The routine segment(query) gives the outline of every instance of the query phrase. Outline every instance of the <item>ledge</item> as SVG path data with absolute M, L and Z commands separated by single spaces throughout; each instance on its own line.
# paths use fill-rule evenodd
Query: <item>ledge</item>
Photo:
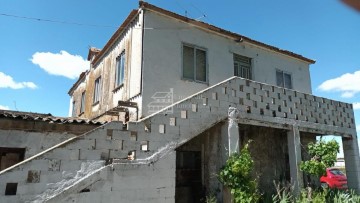
M 123 82 L 122 84 L 113 89 L 112 92 L 114 93 L 121 89 L 124 85 Z

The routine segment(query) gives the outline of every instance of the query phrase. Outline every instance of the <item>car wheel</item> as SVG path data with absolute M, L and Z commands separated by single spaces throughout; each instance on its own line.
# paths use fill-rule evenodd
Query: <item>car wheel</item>
M 329 185 L 326 183 L 322 182 L 321 185 L 322 188 L 327 189 L 329 188 Z

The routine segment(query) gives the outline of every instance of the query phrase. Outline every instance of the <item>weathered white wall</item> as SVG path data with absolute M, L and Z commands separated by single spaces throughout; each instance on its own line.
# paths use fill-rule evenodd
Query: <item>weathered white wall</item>
M 109 167 L 105 170 L 101 172 L 97 181 L 93 181 L 91 177 L 84 181 L 83 185 L 88 185 L 86 188 L 90 190 L 89 192 L 79 193 L 74 192 L 62 198 L 57 198 L 51 201 L 54 202 L 76 202 L 80 203 L 97 202 L 111 202 L 154 203 L 171 203 L 175 202 L 175 171 L 176 167 L 175 163 L 176 159 L 175 151 L 158 161 L 152 164 L 139 164 L 135 163 L 121 164 L 115 164 Z
M 45 132 L 30 132 L 15 130 L 0 130 L 0 147 L 15 148 L 26 148 L 25 155 L 25 159 L 30 157 L 63 141 L 75 136 L 75 135 L 64 132 L 65 133 Z
M 77 115 L 80 114 L 81 93 L 86 90 L 85 113 L 79 116 L 87 118 L 94 118 L 117 106 L 119 100 L 126 101 L 133 98 L 141 93 L 141 68 L 142 60 L 141 62 L 142 48 L 142 14 L 140 13 L 129 25 L 118 38 L 104 55 L 100 59 L 100 60 L 91 67 L 84 80 L 74 91 L 71 96 L 71 100 L 76 102 Z M 122 88 L 117 88 L 115 85 L 116 63 L 116 58 L 125 50 L 125 61 L 124 82 Z M 98 104 L 93 104 L 94 88 L 95 80 L 101 76 L 101 89 L 100 100 Z M 72 111 L 72 105 L 70 105 L 69 111 Z
M 234 53 L 252 58 L 253 80 L 274 85 L 276 85 L 276 68 L 292 74 L 293 86 L 295 90 L 306 93 L 311 93 L 311 89 L 309 68 L 309 64 L 294 58 L 277 53 L 245 43 L 237 43 L 230 39 L 190 26 L 183 22 L 165 17 L 150 11 L 146 11 L 144 23 L 146 28 L 150 28 L 144 30 L 144 39 L 143 98 L 143 114 L 147 115 L 147 105 L 154 100 L 150 97 L 156 92 L 168 92 L 170 88 L 174 88 L 174 102 L 197 92 L 202 89 L 222 81 L 234 75 L 233 64 L 233 55 Z M 209 84 L 205 84 L 182 80 L 182 43 L 191 44 L 203 48 L 207 50 Z

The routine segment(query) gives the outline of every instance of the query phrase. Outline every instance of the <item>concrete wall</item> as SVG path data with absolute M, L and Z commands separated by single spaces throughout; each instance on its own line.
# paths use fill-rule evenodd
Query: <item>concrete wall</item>
M 36 154 L 57 144 L 63 141 L 75 136 L 74 134 L 69 134 L 66 132 L 61 133 L 47 132 L 30 132 L 15 130 L 0 130 L 0 147 L 13 148 L 24 148 L 26 149 L 24 158 L 26 159 Z
M 276 85 L 276 69 L 282 70 L 291 74 L 293 82 L 293 89 L 306 93 L 311 93 L 311 85 L 309 68 L 309 64 L 305 62 L 246 43 L 236 43 L 233 39 L 229 39 L 219 35 L 195 28 L 177 20 L 172 19 L 150 11 L 145 11 L 145 27 L 154 29 L 144 29 L 144 69 L 143 80 L 144 84 L 143 99 L 143 115 L 148 115 L 148 110 L 147 105 L 154 100 L 151 97 L 157 92 L 169 92 L 173 87 L 174 95 L 174 102 L 180 100 L 205 88 L 227 79 L 234 75 L 233 55 L 234 53 L 252 58 L 253 80 L 272 85 Z M 182 80 L 182 44 L 184 43 L 197 46 L 207 50 L 208 83 L 199 83 L 186 80 Z
M 51 122 L 36 120 L 38 121 L 24 120 L 20 119 L 0 118 L 0 148 L 20 148 L 25 149 L 24 158 L 25 159 L 35 155 L 68 139 L 84 133 L 93 129 L 99 125 L 85 124 L 61 123 L 49 123 Z
M 85 118 L 95 118 L 102 115 L 107 111 L 117 106 L 119 100 L 124 101 L 132 100 L 141 93 L 141 86 L 142 48 L 142 14 L 140 13 L 130 24 L 107 51 L 105 53 L 98 62 L 91 67 L 85 78 L 77 87 L 71 95 L 71 101 L 75 101 L 76 115 Z M 124 84 L 120 88 L 115 86 L 116 62 L 116 58 L 125 50 L 125 59 Z M 94 84 L 96 79 L 101 76 L 101 90 L 99 103 L 95 104 L 93 103 L 94 91 Z M 80 115 L 81 93 L 86 90 L 85 112 Z M 104 118 L 104 120 L 119 120 L 117 116 Z M 132 120 L 136 120 L 136 114 L 132 117 Z M 70 106 L 70 111 L 72 111 L 72 103 Z
M 249 150 L 254 161 L 253 179 L 257 178 L 259 184 L 259 188 L 262 193 L 270 195 L 275 192 L 274 180 L 276 184 L 288 184 L 291 182 L 290 175 L 289 156 L 288 149 L 287 134 L 286 130 L 267 127 L 263 127 L 248 125 L 239 125 L 240 143 L 240 149 L 250 140 L 252 140 Z M 205 194 L 215 194 L 221 201 L 222 195 L 223 187 L 216 176 L 224 165 L 227 158 L 227 149 L 228 143 L 227 136 L 228 122 L 221 122 L 188 142 L 176 150 L 179 151 L 197 151 L 201 152 L 202 162 L 202 182 Z M 305 133 L 301 137 L 301 142 L 305 147 L 310 141 L 314 141 L 315 137 Z M 188 194 L 182 190 L 182 194 L 177 197 L 184 199 Z M 189 190 L 190 193 L 194 191 Z
M 51 201 L 52 202 L 76 202 L 80 203 L 95 202 L 129 202 L 138 203 L 142 202 L 153 203 L 171 203 L 175 202 L 175 161 L 176 153 L 173 152 L 154 164 L 114 164 L 108 167 L 100 173 L 98 178 L 95 182 L 90 178 L 82 182 L 83 187 L 82 191 L 88 190 L 88 192 L 81 192 L 79 189 L 75 190 L 70 194 L 63 195 Z
M 283 183 L 290 182 L 290 178 L 289 157 L 288 151 L 286 131 L 279 129 L 270 128 L 264 127 L 252 126 L 248 126 L 240 125 L 239 128 L 240 132 L 241 146 L 242 146 L 248 142 L 248 140 L 252 140 L 249 149 L 252 157 L 254 161 L 254 169 L 253 174 L 254 178 L 257 177 L 260 191 L 264 193 L 272 194 L 275 190 L 274 181 L 277 183 Z
M 179 151 L 191 151 L 189 152 L 197 151 L 201 153 L 201 183 L 203 187 L 202 190 L 203 195 L 208 195 L 212 194 L 218 197 L 219 200 L 222 199 L 222 192 L 223 186 L 219 181 L 217 175 L 226 162 L 227 156 L 227 131 L 228 127 L 227 122 L 220 122 L 220 123 L 207 130 L 203 133 L 194 138 L 182 146 L 176 149 Z M 194 188 L 188 187 L 180 187 L 175 191 L 177 192 L 176 197 L 178 202 L 192 202 L 192 200 L 187 199 L 195 194 Z

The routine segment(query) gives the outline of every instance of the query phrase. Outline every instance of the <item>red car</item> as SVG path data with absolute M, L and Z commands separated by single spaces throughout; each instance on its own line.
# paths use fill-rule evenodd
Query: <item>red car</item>
M 321 186 L 325 188 L 330 188 L 343 189 L 347 189 L 347 178 L 344 173 L 342 173 L 339 169 L 335 168 L 327 168 L 326 171 L 326 175 L 325 175 L 320 178 Z

